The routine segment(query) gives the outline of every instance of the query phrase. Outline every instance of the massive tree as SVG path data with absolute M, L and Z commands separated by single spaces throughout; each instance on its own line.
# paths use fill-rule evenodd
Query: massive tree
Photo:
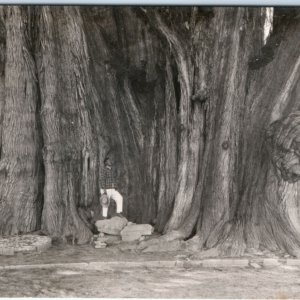
M 298 205 L 297 182 L 300 177 L 299 150 L 299 106 L 298 102 L 300 67 L 299 39 L 300 25 L 297 9 L 272 9 L 268 8 L 148 7 L 22 7 L 1 7 L 1 64 L 5 66 L 1 74 L 1 137 L 0 230 L 2 234 L 13 234 L 41 229 L 52 237 L 60 237 L 83 243 L 88 242 L 92 234 L 90 211 L 99 217 L 101 210 L 99 203 L 99 169 L 107 152 L 112 154 L 119 171 L 119 189 L 125 200 L 125 214 L 132 221 L 140 223 L 149 222 L 164 235 L 158 240 L 192 239 L 197 249 L 215 248 L 220 255 L 241 255 L 254 249 L 281 250 L 297 256 L 300 244 L 298 216 L 293 208 Z
M 30 15 L 26 10 L 19 7 L 7 7 L 6 12 L 5 31 L 1 30 L 1 34 L 6 34 L 5 43 L 5 48 L 2 46 L 2 51 L 6 48 L 6 55 L 4 55 L 5 67 L 4 75 L 1 76 L 1 89 L 5 89 L 1 93 L 1 130 L 1 152 L 0 171 L 1 181 L 0 185 L 1 203 L 1 227 L 0 231 L 3 235 L 7 233 L 14 234 L 22 232 L 29 232 L 40 226 L 41 200 L 41 185 L 43 178 L 41 164 L 41 140 L 39 132 L 38 107 L 38 88 L 36 79 L 34 58 L 30 52 L 33 40 L 30 29 L 32 25 Z

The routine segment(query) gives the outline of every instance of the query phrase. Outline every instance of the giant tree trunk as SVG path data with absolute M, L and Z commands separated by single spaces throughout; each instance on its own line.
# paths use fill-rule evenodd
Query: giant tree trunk
M 135 17 L 130 8 L 116 8 L 107 10 L 96 9 L 95 12 L 84 8 L 83 13 L 89 53 L 91 59 L 92 81 L 98 94 L 101 117 L 100 121 L 103 129 L 103 139 L 107 142 L 110 152 L 114 153 L 116 164 L 119 171 L 119 189 L 125 200 L 125 213 L 132 221 L 141 222 L 150 222 L 155 221 L 157 210 L 158 185 L 159 173 L 159 159 L 160 149 L 165 146 L 165 142 L 161 141 L 160 128 L 165 119 L 165 74 L 162 69 L 165 59 L 160 52 L 161 43 L 150 32 L 146 31 L 141 21 Z M 174 148 L 171 155 L 177 152 Z M 98 161 L 102 164 L 103 160 Z
M 194 235 L 199 249 L 216 247 L 224 255 L 240 255 L 252 249 L 264 248 L 298 254 L 299 240 L 297 223 L 291 213 L 290 205 L 297 197 L 297 182 L 299 175 L 298 124 L 299 120 L 297 100 L 300 58 L 298 54 L 300 22 L 296 17 L 297 11 L 287 11 L 283 17 L 279 9 L 275 12 L 273 32 L 265 44 L 265 26 L 270 8 L 203 8 L 199 7 L 169 8 L 45 7 L 9 7 L 1 13 L 7 34 L 2 47 L 6 47 L 5 70 L 1 92 L 6 91 L 0 102 L 1 138 L 1 213 L 0 231 L 5 234 L 33 231 L 40 227 L 51 236 L 67 238 L 82 243 L 90 241 L 92 226 L 88 214 L 92 209 L 99 218 L 99 170 L 107 153 L 113 153 L 119 172 L 119 191 L 123 194 L 125 214 L 131 221 L 153 223 L 158 231 L 164 233 L 163 239 L 186 239 Z
M 89 241 L 91 237 L 91 233 L 79 216 L 77 209 L 82 205 L 87 205 L 89 191 L 94 195 L 97 191 L 94 179 L 95 167 L 97 160 L 96 142 L 93 138 L 89 112 L 87 106 L 93 107 L 93 86 L 89 85 L 88 57 L 85 38 L 82 28 L 82 20 L 77 7 L 64 7 L 58 8 L 42 7 L 39 18 L 40 37 L 39 60 L 39 75 L 42 103 L 41 112 L 44 147 L 43 152 L 45 168 L 44 206 L 42 220 L 42 229 L 53 236 L 71 237 L 81 243 Z
M 292 21 L 288 24 L 281 23 L 269 40 L 269 44 L 264 47 L 264 24 L 267 13 L 265 8 L 252 9 L 243 8 L 213 9 L 208 22 L 204 15 L 193 27 L 194 14 L 190 14 L 190 35 L 166 18 L 162 21 L 162 15 L 155 9 L 141 9 L 140 12 L 169 44 L 173 52 L 181 78 L 180 82 L 182 110 L 181 119 L 184 123 L 184 117 L 194 113 L 200 117 L 196 129 L 203 128 L 204 136 L 198 133 L 196 161 L 193 152 L 193 119 L 189 116 L 188 134 L 183 130 L 179 144 L 181 155 L 178 168 L 178 181 L 173 212 L 165 230 L 167 239 L 190 237 L 196 222 L 200 248 L 216 247 L 223 253 L 231 255 L 239 255 L 252 248 L 266 248 L 270 250 L 283 250 L 298 256 L 299 237 L 289 219 L 286 203 L 291 194 L 295 194 L 296 185 L 286 187 L 283 167 L 279 173 L 271 164 L 273 147 L 294 153 L 294 148 L 291 144 L 297 133 L 293 126 L 297 121 L 290 125 L 294 135 L 285 144 L 271 131 L 271 144 L 269 152 L 266 141 L 268 128 L 271 123 L 298 109 L 294 91 L 299 74 L 299 54 L 295 45 L 299 32 L 298 21 Z M 291 163 L 284 161 L 284 165 L 299 164 L 298 154 L 294 154 L 293 160 L 286 154 Z M 293 166 L 292 176 L 294 180 L 298 180 L 297 172 Z M 281 70 L 275 81 L 273 75 L 279 67 Z M 199 177 L 195 177 L 195 169 L 198 165 L 199 160 Z M 197 105 L 203 105 L 204 109 L 197 111 Z M 286 39 L 281 43 L 280 39 L 284 34 Z M 194 72 L 192 66 L 200 66 Z M 185 137 L 192 137 L 187 143 Z M 189 106 L 194 99 L 194 107 Z M 290 49 L 288 57 L 284 54 Z M 198 80 L 203 85 L 197 86 Z M 282 124 L 289 124 L 289 119 Z M 281 161 L 284 154 L 280 153 Z M 186 44 L 188 50 L 183 49 Z M 197 34 L 197 28 L 201 34 Z M 177 34 L 181 30 L 182 35 Z
M 38 94 L 36 75 L 35 64 L 31 51 L 32 44 L 30 12 L 28 8 L 15 6 L 6 8 L 5 24 L 6 34 L 6 53 L 4 86 L 5 90 L 5 99 L 4 108 L 1 104 L 3 110 L 2 127 L 0 174 L 1 178 L 0 182 L 0 207 L 1 223 L 0 230 L 1 234 L 15 234 L 21 232 L 28 232 L 36 230 L 40 226 L 41 206 L 41 202 L 40 183 L 43 177 L 41 166 L 41 144 L 40 137 L 37 126 Z
M 300 25 L 297 21 L 291 21 L 290 24 L 280 23 L 281 28 L 274 27 L 274 32 L 265 48 L 270 46 L 269 51 L 273 51 L 274 59 L 265 66 L 262 55 L 255 48 L 248 65 L 247 80 L 242 86 L 245 92 L 238 97 L 233 104 L 231 111 L 237 105 L 236 113 L 231 117 L 232 129 L 236 138 L 231 175 L 233 176 L 229 183 L 230 188 L 229 193 L 224 193 L 224 190 L 218 191 L 228 196 L 228 207 L 223 215 L 217 208 L 210 208 L 205 212 L 205 203 L 202 218 L 198 224 L 198 233 L 201 238 L 208 236 L 205 246 L 209 248 L 217 245 L 225 254 L 238 255 L 252 248 L 260 248 L 272 250 L 282 250 L 298 256 L 299 242 L 299 236 L 290 222 L 286 205 L 291 194 L 291 190 L 295 190 L 297 186 L 287 183 L 283 168 L 278 171 L 276 165 L 272 164 L 275 149 L 281 148 L 281 157 L 295 151 L 291 144 L 284 147 L 280 135 L 286 134 L 278 131 L 281 127 L 269 126 L 275 121 L 286 117 L 291 113 L 300 109 L 294 97 L 298 88 L 297 83 L 300 74 L 299 65 L 300 56 L 297 47 Z M 294 125 L 286 121 L 287 131 L 294 130 Z M 295 130 L 291 138 L 292 140 L 298 135 Z M 241 72 L 236 78 L 245 78 Z M 216 217 L 209 215 L 213 212 L 218 212 Z M 241 70 L 247 70 L 247 65 L 243 65 Z M 205 201 L 213 198 L 204 196 Z M 280 76 L 273 76 L 280 70 Z M 286 37 L 281 41 L 277 39 L 283 36 Z M 290 166 L 285 166 L 291 174 Z M 275 37 L 277 45 L 272 44 Z M 209 229 L 204 224 L 211 224 Z M 294 176 L 295 181 L 300 177 Z M 271 142 L 267 141 L 268 135 Z M 230 145 L 228 151 L 232 151 Z

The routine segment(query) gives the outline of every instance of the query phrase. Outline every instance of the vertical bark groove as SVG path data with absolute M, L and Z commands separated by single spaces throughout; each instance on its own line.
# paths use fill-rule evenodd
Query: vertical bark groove
M 28 232 L 36 230 L 38 226 L 40 217 L 39 213 L 38 184 L 41 167 L 39 159 L 40 145 L 38 129 L 36 124 L 37 90 L 34 60 L 28 48 L 30 36 L 28 32 L 28 25 L 29 20 L 28 11 L 25 7 L 12 6 L 7 8 L 5 21 L 6 29 L 6 55 L 5 78 L 5 101 L 2 128 L 2 143 L 0 167 L 1 179 L 0 189 L 1 205 L 0 212 L 1 216 L 0 231 L 3 234 L 16 234 L 22 232 Z
M 49 235 L 83 243 L 88 242 L 92 236 L 91 209 L 99 219 L 101 211 L 99 203 L 99 170 L 107 153 L 113 154 L 118 172 L 118 189 L 124 197 L 124 212 L 131 222 L 155 224 L 157 230 L 164 233 L 163 240 L 186 239 L 196 234 L 197 248 L 216 248 L 221 255 L 241 255 L 252 249 L 266 248 L 273 251 L 285 251 L 298 256 L 300 224 L 290 208 L 297 200 L 300 174 L 299 153 L 299 112 L 298 95 L 300 91 L 299 20 L 296 13 L 288 13 L 288 18 L 275 9 L 272 32 L 267 38 L 266 24 L 270 21 L 270 8 L 204 8 L 198 7 L 174 8 L 136 8 L 55 6 L 27 7 L 1 7 L 0 16 L 5 28 L 0 26 L 0 119 L 1 143 L 0 172 L 0 234 L 13 234 L 32 231 L 41 227 Z M 5 72 L 1 68 L 5 61 Z

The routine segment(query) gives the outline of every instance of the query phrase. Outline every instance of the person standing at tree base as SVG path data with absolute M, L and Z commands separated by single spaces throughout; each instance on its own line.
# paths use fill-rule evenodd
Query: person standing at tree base
M 101 170 L 100 177 L 100 191 L 101 195 L 100 199 L 100 203 L 102 206 L 102 216 L 107 219 L 109 204 L 110 204 L 110 200 L 114 200 L 116 203 L 116 208 L 117 216 L 123 217 L 122 213 L 123 211 L 123 198 L 121 194 L 116 190 L 117 186 L 116 185 L 116 171 L 113 165 L 112 157 L 107 156 L 104 161 L 104 166 Z

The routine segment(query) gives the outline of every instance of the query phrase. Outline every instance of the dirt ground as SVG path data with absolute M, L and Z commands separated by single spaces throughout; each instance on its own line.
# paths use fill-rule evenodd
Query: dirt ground
M 0 271 L 0 297 L 109 297 L 168 298 L 276 298 L 284 299 L 291 298 L 300 298 L 300 270 L 295 267 L 282 267 L 271 269 L 255 269 L 247 268 L 239 269 L 235 268 L 227 269 L 199 269 L 168 268 L 164 269 L 158 268 L 144 268 L 146 267 L 122 269 L 115 267 L 104 270 L 84 270 L 64 268 L 22 270 L 10 270 Z
M 56 263 L 66 263 L 100 261 L 128 261 L 159 260 L 173 260 L 175 255 L 183 253 L 181 252 L 172 252 L 172 254 L 168 253 L 150 253 L 138 254 L 134 251 L 122 251 L 115 247 L 111 247 L 103 249 L 96 249 L 91 245 L 56 245 L 58 246 L 53 246 L 49 249 L 41 253 L 34 252 L 22 253 L 17 253 L 12 256 L 0 256 L 0 266 L 10 265 Z
M 257 269 L 249 267 L 239 268 L 217 268 L 213 269 L 197 268 L 178 268 L 128 267 L 112 266 L 99 270 L 78 269 L 67 267 L 37 269 L 0 270 L 0 297 L 96 297 L 121 298 L 125 297 L 150 298 L 275 298 L 285 299 L 290 298 L 300 299 L 300 268 L 292 266 L 283 265 L 273 268 L 261 268 Z M 96 249 L 90 245 L 80 246 L 62 245 L 64 246 L 55 246 L 42 253 L 22 253 L 9 257 L 0 256 L 0 266 L 15 265 L 61 263 L 104 261 L 129 261 L 174 260 L 182 256 L 187 257 L 190 253 L 147 253 L 143 254 L 132 251 L 121 251 L 115 248 Z

